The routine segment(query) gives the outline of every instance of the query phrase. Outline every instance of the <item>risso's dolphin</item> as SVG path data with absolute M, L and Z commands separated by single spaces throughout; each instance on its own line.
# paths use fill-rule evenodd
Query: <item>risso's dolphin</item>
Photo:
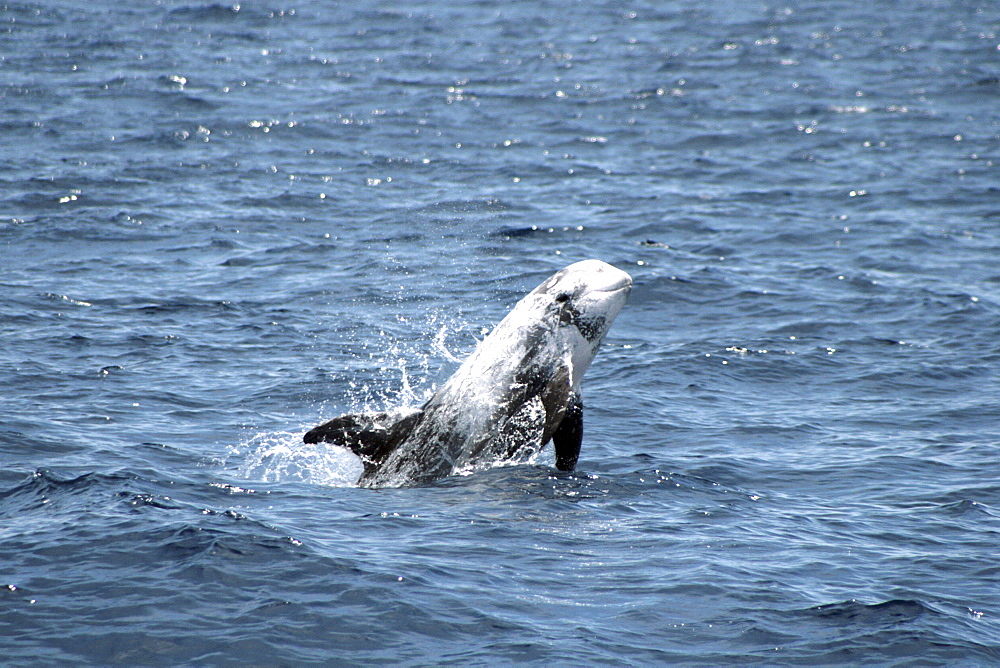
M 303 436 L 306 443 L 328 442 L 348 449 L 361 458 L 365 469 L 357 483 L 364 487 L 398 486 L 428 482 L 448 475 L 457 470 L 469 470 L 504 461 L 522 461 L 553 440 L 557 469 L 573 471 L 579 455 L 583 431 L 580 381 L 631 290 L 632 280 L 627 273 L 599 260 L 585 260 L 558 271 L 518 302 L 442 387 L 419 409 L 346 414 L 313 428 Z

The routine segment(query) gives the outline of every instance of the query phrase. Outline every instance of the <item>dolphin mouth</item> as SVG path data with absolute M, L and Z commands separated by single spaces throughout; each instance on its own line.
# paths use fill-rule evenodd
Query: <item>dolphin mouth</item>
M 618 281 L 609 285 L 594 289 L 593 292 L 606 293 L 613 293 L 625 290 L 630 290 L 632 286 L 633 282 L 630 276 L 622 272 L 624 275 L 620 277 Z

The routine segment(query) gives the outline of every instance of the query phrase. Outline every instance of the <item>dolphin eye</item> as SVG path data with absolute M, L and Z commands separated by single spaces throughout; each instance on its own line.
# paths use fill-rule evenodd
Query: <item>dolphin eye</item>
M 559 314 L 559 320 L 562 325 L 568 325 L 573 323 L 578 314 L 577 310 L 570 305 L 571 294 L 563 292 L 554 297 L 555 307 Z

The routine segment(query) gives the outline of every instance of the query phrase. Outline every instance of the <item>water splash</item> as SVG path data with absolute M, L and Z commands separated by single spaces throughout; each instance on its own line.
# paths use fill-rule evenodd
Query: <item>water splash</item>
M 235 473 L 241 478 L 265 482 L 297 482 L 338 487 L 355 485 L 363 469 L 361 461 L 346 449 L 325 444 L 304 444 L 301 432 L 274 432 L 254 435 L 244 446 L 233 448 L 242 460 Z
M 462 361 L 451 349 L 448 338 L 466 330 L 467 326 L 448 314 L 431 312 L 418 324 L 415 319 L 397 316 L 398 323 L 418 329 L 409 338 L 381 330 L 375 345 L 363 341 L 356 357 L 366 358 L 364 366 L 344 370 L 347 378 L 334 378 L 331 387 L 342 387 L 343 396 L 334 398 L 347 412 L 404 411 L 423 405 L 436 391 L 439 377 Z M 235 474 L 244 479 L 266 482 L 296 482 L 332 486 L 354 486 L 363 470 L 360 459 L 346 449 L 326 443 L 308 444 L 302 442 L 302 431 L 276 431 L 256 434 L 245 442 L 232 448 L 232 455 L 240 461 Z M 320 417 L 327 420 L 336 416 L 332 414 Z
M 397 315 L 397 324 L 416 330 L 406 335 L 400 335 L 381 329 L 374 344 L 363 340 L 355 357 L 363 362 L 361 366 L 345 371 L 351 375 L 346 381 L 347 391 L 342 399 L 349 412 L 381 411 L 420 406 L 432 396 L 439 386 L 463 359 L 466 350 L 457 355 L 452 351 L 463 346 L 450 340 L 468 331 L 470 325 L 455 319 L 452 314 L 432 311 L 420 319 Z M 465 336 L 465 343 L 475 343 L 471 336 Z

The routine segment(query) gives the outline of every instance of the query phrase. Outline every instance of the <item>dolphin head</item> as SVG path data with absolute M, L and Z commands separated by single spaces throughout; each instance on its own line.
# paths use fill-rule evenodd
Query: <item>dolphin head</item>
M 624 305 L 631 288 L 632 280 L 629 274 L 599 260 L 585 260 L 568 266 L 556 273 L 540 285 L 529 295 L 537 305 L 559 319 L 555 334 L 572 355 L 572 384 L 575 389 L 616 317 Z

